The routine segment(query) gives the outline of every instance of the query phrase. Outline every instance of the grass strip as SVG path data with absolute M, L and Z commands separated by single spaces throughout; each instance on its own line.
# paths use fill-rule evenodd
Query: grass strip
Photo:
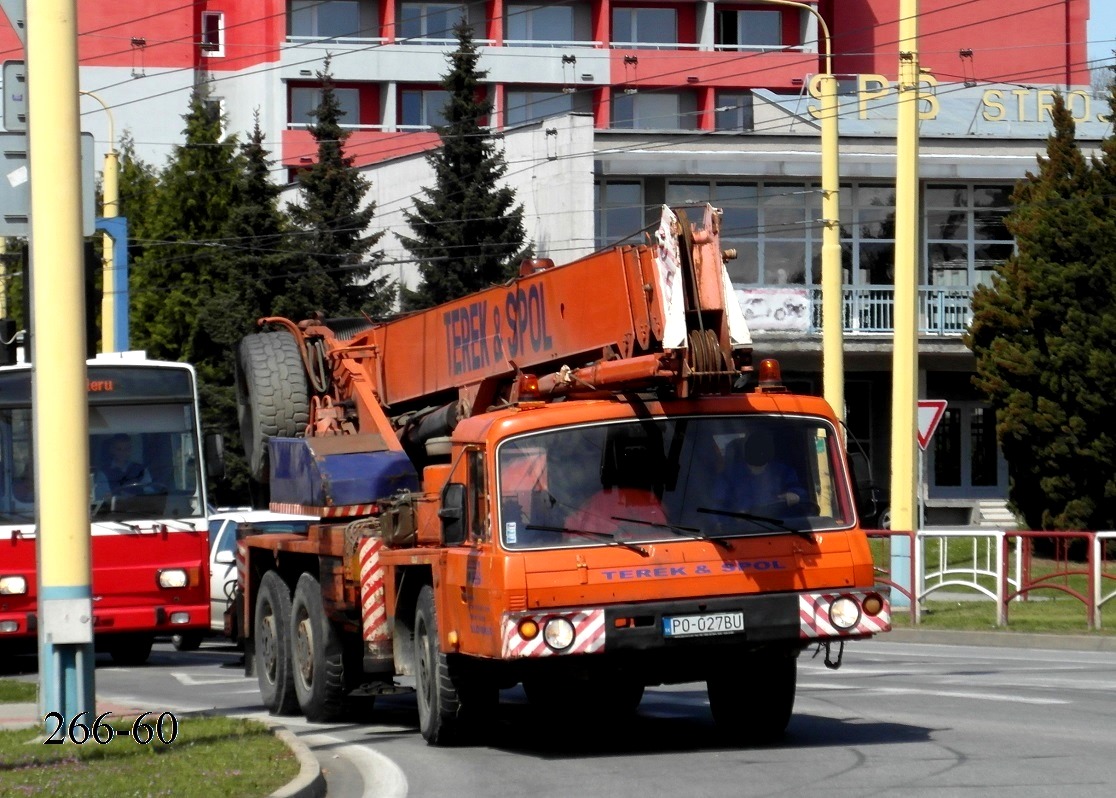
M 263 724 L 256 721 L 214 716 L 184 716 L 178 720 L 177 736 L 167 745 L 156 735 L 149 744 L 140 744 L 130 737 L 118 736 L 103 745 L 90 737 L 82 743 L 44 744 L 44 729 L 0 730 L 0 796 L 76 795 L 86 798 L 119 798 L 123 796 L 187 796 L 200 795 L 228 798 L 266 796 L 295 778 L 300 768 L 294 753 Z M 113 729 L 131 731 L 135 717 L 114 720 Z M 164 739 L 174 736 L 168 719 L 162 729 Z M 154 728 L 159 716 L 150 715 L 143 721 Z

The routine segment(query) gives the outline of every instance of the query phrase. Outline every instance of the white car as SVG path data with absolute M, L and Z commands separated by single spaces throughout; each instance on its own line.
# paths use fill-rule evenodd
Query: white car
M 238 531 L 242 526 L 250 525 L 253 532 L 262 533 L 288 532 L 305 533 L 310 524 L 321 520 L 313 516 L 277 513 L 266 510 L 243 509 L 239 510 L 219 510 L 209 515 L 209 568 L 211 632 L 224 636 L 224 614 L 231 600 L 236 581 L 235 554 Z M 202 637 L 200 633 L 173 635 L 172 642 L 177 650 L 194 650 L 200 645 Z

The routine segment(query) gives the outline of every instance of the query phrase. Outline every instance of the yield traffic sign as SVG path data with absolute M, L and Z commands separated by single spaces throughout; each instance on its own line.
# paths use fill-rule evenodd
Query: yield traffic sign
M 918 429 L 917 436 L 920 449 L 925 450 L 937 427 L 947 407 L 947 400 L 918 400 L 917 421 Z

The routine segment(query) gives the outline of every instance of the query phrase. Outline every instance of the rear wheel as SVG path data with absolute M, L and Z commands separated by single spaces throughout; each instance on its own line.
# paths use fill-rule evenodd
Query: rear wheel
M 255 668 L 258 679 L 262 702 L 272 715 L 296 715 L 299 708 L 295 690 L 290 648 L 291 602 L 289 589 L 278 573 L 269 570 L 261 581 L 257 598 L 254 625 Z
M 778 741 L 784 734 L 793 711 L 796 687 L 797 658 L 789 653 L 765 653 L 753 655 L 746 659 L 739 668 L 727 668 L 710 677 L 707 682 L 708 697 L 715 724 L 734 742 L 752 745 L 759 745 Z
M 295 437 L 303 432 L 309 420 L 309 401 L 306 375 L 298 343 L 290 331 L 281 330 L 250 335 L 241 340 L 237 350 L 235 375 L 240 432 L 251 476 L 258 482 L 268 482 L 270 477 L 267 444 L 269 437 Z
M 291 639 L 295 691 L 299 706 L 308 720 L 316 722 L 325 722 L 337 719 L 342 714 L 345 692 L 345 672 L 342 640 L 334 625 L 325 614 L 319 582 L 310 574 L 304 572 L 297 584 L 292 605 Z

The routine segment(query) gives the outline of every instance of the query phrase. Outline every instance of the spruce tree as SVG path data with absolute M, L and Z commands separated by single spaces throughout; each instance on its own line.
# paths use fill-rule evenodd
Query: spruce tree
M 254 128 L 240 150 L 239 169 L 233 177 L 228 214 L 214 252 L 214 272 L 224 274 L 224 286 L 202 304 L 188 350 L 189 359 L 201 375 L 203 412 L 207 429 L 221 432 L 225 440 L 226 472 L 215 487 L 217 504 L 244 504 L 250 487 L 239 431 L 234 379 L 236 347 L 240 339 L 258 329 L 257 319 L 273 314 L 277 297 L 287 290 L 285 276 L 294 270 L 299 259 L 290 251 L 289 218 L 279 204 L 281 187 L 270 178 L 273 167 L 256 112 Z
M 288 286 L 282 297 L 277 298 L 275 313 L 299 320 L 318 310 L 328 317 L 381 316 L 389 312 L 394 304 L 395 295 L 387 277 L 373 277 L 383 254 L 370 252 L 383 235 L 382 231 L 370 234 L 366 232 L 374 216 L 375 204 L 370 202 L 360 207 L 371 184 L 354 167 L 354 159 L 344 153 L 344 144 L 349 134 L 341 125 L 344 114 L 335 94 L 328 56 L 317 76 L 321 86 L 321 97 L 308 130 L 318 145 L 316 162 L 298 175 L 299 201 L 289 209 L 296 228 L 295 244 L 301 256 L 301 268 L 290 275 Z
M 161 173 L 149 207 L 149 217 L 135 235 L 144 237 L 143 252 L 135 259 L 131 272 L 131 325 L 133 346 L 145 349 L 152 358 L 187 359 L 200 308 L 225 286 L 228 276 L 214 256 L 228 213 L 237 160 L 236 137 L 222 135 L 223 120 L 217 104 L 209 102 L 208 86 L 203 80 L 192 92 L 185 119 L 185 144 L 177 145 Z
M 434 186 L 421 189 L 425 198 L 414 198 L 414 212 L 404 212 L 414 237 L 400 236 L 402 243 L 418 264 L 421 280 L 416 290 L 403 290 L 403 306 L 412 310 L 432 306 L 505 281 L 517 274 L 520 260 L 526 256 L 522 206 L 515 204 L 515 191 L 499 184 L 507 170 L 506 162 L 491 133 L 481 125 L 492 111 L 492 102 L 481 95 L 481 82 L 488 73 L 477 69 L 479 57 L 470 26 L 464 18 L 453 27 L 458 48 L 447 56 L 450 68 L 441 83 L 449 95 L 443 113 L 445 124 L 434 126 L 442 145 L 426 157 L 434 172 Z
M 974 382 L 996 411 L 998 438 L 1009 467 L 1011 506 L 1028 528 L 1051 530 L 1107 529 L 1116 525 L 1116 474 L 1110 465 L 1116 460 L 1116 356 L 1111 343 L 1116 335 L 1116 169 L 1112 163 L 1116 145 L 1107 141 L 1103 163 L 1087 161 L 1075 140 L 1075 125 L 1062 97 L 1057 96 L 1052 111 L 1054 129 L 1037 169 L 1017 184 L 1006 222 L 1016 241 L 1017 252 L 997 269 L 990 286 L 978 288 L 973 298 L 974 319 L 965 339 L 977 358 Z

